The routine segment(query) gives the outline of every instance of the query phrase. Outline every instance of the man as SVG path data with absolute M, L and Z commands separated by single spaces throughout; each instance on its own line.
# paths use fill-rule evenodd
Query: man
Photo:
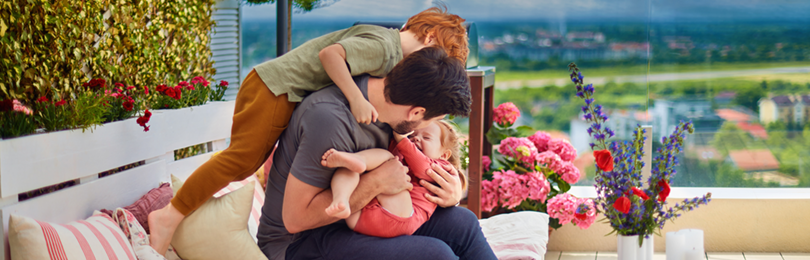
M 352 152 L 373 148 L 388 148 L 391 129 L 401 134 L 426 126 L 448 114 L 463 116 L 469 115 L 471 101 L 468 77 L 460 61 L 450 57 L 440 48 L 428 47 L 409 55 L 394 68 L 385 79 L 362 76 L 354 78 L 361 91 L 378 112 L 380 122 L 368 125 L 357 123 L 352 114 L 347 100 L 336 86 L 327 87 L 308 96 L 294 111 L 288 127 L 282 134 L 269 176 L 264 207 L 258 234 L 259 245 L 269 259 L 308 259 L 319 258 L 342 259 L 378 259 L 385 258 L 408 259 L 496 259 L 482 234 L 476 217 L 468 210 L 454 206 L 461 197 L 461 186 L 458 177 L 437 166 L 430 174 L 439 186 L 424 182 L 420 183 L 436 195 L 427 198 L 444 208 L 437 209 L 432 218 L 411 236 L 402 236 L 388 239 L 366 236 L 354 232 L 338 219 L 327 215 L 324 210 L 333 201 L 329 187 L 334 170 L 321 165 L 321 155 L 330 148 Z M 359 210 L 379 194 L 393 194 L 412 188 L 407 173 L 408 169 L 394 159 L 363 175 L 350 200 L 351 211 Z

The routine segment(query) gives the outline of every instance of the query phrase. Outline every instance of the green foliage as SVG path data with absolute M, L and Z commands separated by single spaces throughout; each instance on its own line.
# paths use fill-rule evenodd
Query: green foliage
M 222 81 L 216 85 L 215 88 L 210 90 L 209 96 L 209 100 L 214 101 L 224 101 L 224 96 L 228 86 L 227 82 Z M 224 83 L 226 84 L 221 84 Z
M 92 78 L 103 78 L 111 82 L 121 82 L 127 85 L 141 86 L 180 81 L 194 75 L 208 76 L 214 73 L 208 44 L 214 23 L 210 18 L 214 0 L 188 1 L 155 0 L 149 1 L 124 1 L 102 0 L 97 1 L 43 0 L 18 1 L 0 0 L 0 89 L 0 100 L 14 98 L 24 101 L 31 101 L 40 96 L 76 96 L 82 83 Z
M 33 115 L 29 115 L 21 112 L 15 111 L 5 111 L 0 113 L 0 137 L 5 138 L 9 138 L 23 135 L 31 133 L 35 131 L 36 127 L 36 123 Z
M 728 155 L 729 150 L 738 150 L 746 148 L 748 144 L 752 142 L 751 137 L 745 132 L 736 126 L 735 122 L 729 122 L 724 122 L 719 130 L 715 133 L 714 138 L 711 142 L 711 145 L 717 149 L 723 156 Z
M 338 0 L 293 0 L 293 5 L 297 11 L 302 12 L 309 12 L 315 9 L 328 6 L 332 4 Z M 277 0 L 246 0 L 244 1 L 250 4 L 256 4 L 275 3 Z

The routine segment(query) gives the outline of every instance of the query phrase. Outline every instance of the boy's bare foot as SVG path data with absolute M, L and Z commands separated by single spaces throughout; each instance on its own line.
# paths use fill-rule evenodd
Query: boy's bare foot
M 162 255 L 165 255 L 168 249 L 175 231 L 185 216 L 176 209 L 175 209 L 170 202 L 166 207 L 152 212 L 148 216 L 148 221 L 151 233 L 149 238 L 150 240 L 150 246 Z
M 348 206 L 348 202 L 340 201 L 333 201 L 331 205 L 325 209 L 326 213 L 331 216 L 343 219 L 347 218 L 350 216 L 351 212 Z
M 366 172 L 366 164 L 362 157 L 355 154 L 334 150 L 336 149 L 329 149 L 322 157 L 322 165 L 327 167 L 334 168 L 344 167 L 354 172 L 361 173 Z M 332 206 L 336 205 L 333 202 Z

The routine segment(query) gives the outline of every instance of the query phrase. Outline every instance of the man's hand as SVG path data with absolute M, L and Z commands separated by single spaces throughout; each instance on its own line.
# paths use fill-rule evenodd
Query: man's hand
M 361 97 L 353 100 L 349 100 L 351 111 L 358 123 L 365 124 L 370 124 L 376 121 L 378 117 L 378 113 L 374 107 L 370 103 L 370 102 Z
M 413 186 L 410 181 L 411 179 L 407 172 L 408 172 L 408 168 L 404 166 L 396 159 L 390 159 L 378 167 L 362 175 L 361 178 L 368 178 L 368 181 L 373 182 L 379 194 L 394 195 L 406 190 L 412 190 Z
M 432 171 L 428 171 L 427 173 L 439 186 L 433 184 L 424 180 L 420 180 L 420 184 L 436 195 L 425 194 L 426 199 L 444 208 L 458 205 L 463 195 L 462 186 L 458 172 L 453 166 L 445 166 L 434 164 Z

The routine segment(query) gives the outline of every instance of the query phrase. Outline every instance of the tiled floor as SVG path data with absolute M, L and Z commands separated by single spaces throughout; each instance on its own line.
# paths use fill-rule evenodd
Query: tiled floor
M 810 253 L 730 253 L 724 252 L 720 253 L 708 252 L 706 260 L 810 260 Z M 617 254 L 614 252 L 565 252 L 551 251 L 546 253 L 545 260 L 618 260 Z M 653 260 L 666 260 L 666 255 L 662 252 L 656 252 L 653 257 Z

